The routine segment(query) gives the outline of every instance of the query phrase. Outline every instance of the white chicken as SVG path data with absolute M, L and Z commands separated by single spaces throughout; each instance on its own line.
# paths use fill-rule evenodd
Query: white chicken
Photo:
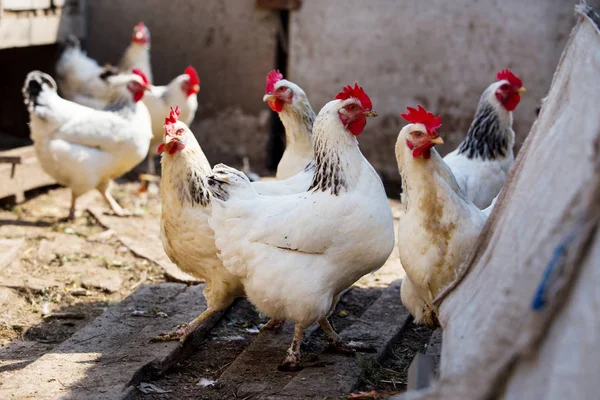
M 164 141 L 157 150 L 162 153 L 161 196 L 162 203 L 161 226 L 161 238 L 166 254 L 180 269 L 206 282 L 204 293 L 208 308 L 191 322 L 180 327 L 174 331 L 158 336 L 155 341 L 184 340 L 204 322 L 216 313 L 229 307 L 235 298 L 244 295 L 243 287 L 238 277 L 232 274 L 225 268 L 217 254 L 213 231 L 208 222 L 211 198 L 206 188 L 205 178 L 211 171 L 211 167 L 194 135 L 182 121 L 178 121 L 179 108 L 172 109 L 165 121 Z
M 515 75 L 508 69 L 504 69 L 497 74 L 498 81 L 490 85 L 483 93 L 480 99 L 474 119 L 467 133 L 466 137 L 456 150 L 445 156 L 444 160 L 452 171 L 460 187 L 468 199 L 481 209 L 488 208 L 503 186 L 509 171 L 514 161 L 513 147 L 515 140 L 515 134 L 512 128 L 512 112 L 520 102 L 520 93 L 525 91 L 520 78 Z
M 438 325 L 433 301 L 439 292 L 456 278 L 461 264 L 466 260 L 487 219 L 484 213 L 465 196 L 458 185 L 450 169 L 433 146 L 444 142 L 435 130 L 441 126 L 441 117 L 435 117 L 419 105 L 418 109 L 408 107 L 408 113 L 401 116 L 410 123 L 403 127 L 398 136 L 395 151 L 404 190 L 402 209 L 398 224 L 398 246 L 401 262 L 406 274 L 401 286 L 401 298 L 403 303 L 415 318 L 415 322 L 434 328 Z
M 101 67 L 95 60 L 90 58 L 81 48 L 79 40 L 75 36 L 70 36 L 65 49 L 61 55 L 56 65 L 57 78 L 62 96 L 66 99 L 92 108 L 103 109 L 106 105 L 111 90 L 102 76 L 109 68 L 110 76 L 116 71 L 110 71 L 110 67 Z M 117 71 L 129 73 L 134 69 L 141 70 L 152 83 L 152 77 L 150 61 L 150 34 L 148 28 L 141 22 L 133 28 L 132 40 L 122 57 Z
M 241 280 L 249 300 L 262 312 L 275 320 L 291 320 L 296 323 L 294 339 L 279 370 L 295 370 L 300 368 L 300 343 L 305 329 L 317 320 L 333 346 L 339 348 L 343 343 L 326 318 L 335 306 L 340 293 L 364 275 L 381 267 L 394 248 L 393 219 L 383 185 L 377 173 L 360 152 L 356 136 L 362 132 L 366 124 L 366 117 L 375 116 L 369 96 L 356 85 L 347 87 L 320 111 L 314 123 L 313 132 L 315 159 L 315 174 L 309 190 L 302 193 L 282 196 L 261 196 L 243 173 L 221 164 L 213 167 L 213 175 L 208 178 L 208 187 L 213 196 L 212 211 L 209 222 L 215 231 L 216 244 L 225 267 Z
M 198 107 L 197 93 L 200 91 L 200 80 L 196 71 L 192 66 L 188 66 L 183 73 L 172 80 L 168 85 L 162 86 L 152 86 L 151 90 L 145 94 L 143 101 L 150 113 L 152 124 L 153 136 L 148 157 L 148 171 L 151 175 L 156 173 L 153 157 L 157 154 L 157 147 L 163 139 L 164 131 L 164 121 L 165 115 L 169 114 L 170 106 L 175 105 L 179 106 L 180 114 L 179 119 L 189 126 L 193 120 Z
M 304 91 L 297 85 L 290 81 L 283 79 L 283 75 L 277 70 L 272 70 L 267 76 L 263 101 L 268 101 L 269 107 L 278 114 L 285 128 L 286 142 L 286 147 L 277 168 L 276 179 L 281 180 L 289 178 L 301 171 L 313 160 L 313 147 L 311 136 L 315 114 Z
M 132 74 L 115 76 L 108 78 L 110 89 L 109 104 L 106 110 L 102 111 L 92 109 L 61 98 L 57 93 L 56 83 L 50 76 L 39 71 L 33 71 L 28 74 L 22 91 L 30 116 L 30 131 L 38 159 L 43 169 L 59 183 L 70 188 L 72 192 L 72 198 L 69 218 L 74 219 L 76 201 L 79 196 L 94 188 L 99 190 L 116 215 L 124 215 L 125 211 L 119 206 L 109 192 L 110 181 L 133 168 L 144 159 L 148 151 L 151 135 L 150 118 L 146 107 L 140 101 L 150 86 L 143 72 L 134 70 Z
M 205 281 L 207 286 L 204 292 L 208 308 L 192 321 L 170 332 L 159 335 L 154 341 L 179 340 L 183 341 L 201 325 L 217 312 L 224 310 L 237 298 L 244 295 L 243 287 L 238 277 L 232 274 L 224 267 L 215 247 L 213 231 L 208 222 L 211 198 L 205 187 L 205 179 L 211 172 L 211 167 L 195 136 L 183 121 L 179 120 L 180 110 L 172 108 L 164 124 L 164 142 L 158 146 L 157 152 L 162 153 L 161 196 L 162 204 L 161 227 L 161 237 L 166 254 L 182 270 Z M 306 183 L 308 177 L 313 176 L 308 174 L 299 174 L 275 186 L 275 182 L 252 182 L 255 189 L 262 194 L 281 194 L 298 192 L 305 185 L 304 192 L 310 184 L 310 180 Z M 281 322 L 273 319 L 264 329 L 278 328 Z

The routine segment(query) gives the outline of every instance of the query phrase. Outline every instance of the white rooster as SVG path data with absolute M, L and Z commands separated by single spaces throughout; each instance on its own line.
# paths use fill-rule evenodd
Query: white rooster
M 57 93 L 56 83 L 50 76 L 39 71 L 33 71 L 28 74 L 22 91 L 30 116 L 30 131 L 38 159 L 43 169 L 59 183 L 70 188 L 72 192 L 72 197 L 69 218 L 74 219 L 76 201 L 79 196 L 94 188 L 99 190 L 116 215 L 125 215 L 124 211 L 109 193 L 109 184 L 111 180 L 125 173 L 141 162 L 147 154 L 151 137 L 150 118 L 146 107 L 140 102 L 149 86 L 148 80 L 142 72 L 134 70 L 132 74 L 111 76 L 108 80 L 110 88 L 109 103 L 106 110 L 100 111 L 63 99 Z
M 408 113 L 401 116 L 410 123 L 400 131 L 395 148 L 395 152 L 404 190 L 403 195 L 402 212 L 399 218 L 398 245 L 401 263 L 406 273 L 401 289 L 402 302 L 415 318 L 416 323 L 423 323 L 432 328 L 438 325 L 433 301 L 442 289 L 456 278 L 461 264 L 466 260 L 486 220 L 484 213 L 465 196 L 458 185 L 449 167 L 434 148 L 435 144 L 440 144 L 444 142 L 435 130 L 441 126 L 441 117 L 436 117 L 420 106 L 416 109 L 408 107 Z
M 133 28 L 132 41 L 125 51 L 119 63 L 119 67 L 115 70 L 111 67 L 102 67 L 82 50 L 79 40 L 73 36 L 69 36 L 66 47 L 56 65 L 57 78 L 61 94 L 64 98 L 92 108 L 101 109 L 105 107 L 109 95 L 110 89 L 102 75 L 108 71 L 111 76 L 118 71 L 128 73 L 135 69 L 141 70 L 152 83 L 152 75 L 150 61 L 150 34 L 148 28 L 141 22 Z
M 198 107 L 197 95 L 200 90 L 200 80 L 196 71 L 192 66 L 188 66 L 183 73 L 172 80 L 168 85 L 162 86 L 152 86 L 151 90 L 145 95 L 143 100 L 149 111 L 152 122 L 153 138 L 150 145 L 150 149 L 148 157 L 148 171 L 151 175 L 156 173 L 153 157 L 157 154 L 157 146 L 161 143 L 164 133 L 164 121 L 165 115 L 169 114 L 170 106 L 179 106 L 180 114 L 179 119 L 189 126 L 193 120 Z
M 448 154 L 444 159 L 454 174 L 459 185 L 468 199 L 481 209 L 489 207 L 502 188 L 514 160 L 513 148 L 515 140 L 515 134 L 512 128 L 512 112 L 520 102 L 520 93 L 525 91 L 520 78 L 515 75 L 508 69 L 504 69 L 497 74 L 498 81 L 490 85 L 483 93 L 480 99 L 474 119 L 467 133 L 466 137 L 456 150 Z
M 394 247 L 393 218 L 382 183 L 377 173 L 360 152 L 356 136 L 362 132 L 366 124 L 366 117 L 375 116 L 369 96 L 356 85 L 347 87 L 320 111 L 314 123 L 313 134 L 315 157 L 315 174 L 309 190 L 302 193 L 282 196 L 261 196 L 243 173 L 221 164 L 213 167 L 213 174 L 208 180 L 208 187 L 213 196 L 212 211 L 209 222 L 215 231 L 216 244 L 225 267 L 242 281 L 247 296 L 258 309 L 275 320 L 291 320 L 296 323 L 294 339 L 279 370 L 295 370 L 300 368 L 300 345 L 304 330 L 317 320 L 334 347 L 342 346 L 341 339 L 328 322 L 327 317 L 334 307 L 340 293 L 364 275 L 381 267 Z

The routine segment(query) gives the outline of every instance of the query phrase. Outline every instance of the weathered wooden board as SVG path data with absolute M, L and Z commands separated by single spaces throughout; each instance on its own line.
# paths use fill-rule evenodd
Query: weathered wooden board
M 101 209 L 96 209 L 88 208 L 88 210 L 99 223 L 108 229 L 112 229 L 121 242 L 135 254 L 159 265 L 163 270 L 167 278 L 172 281 L 184 283 L 198 283 L 199 280 L 190 275 L 183 272 L 170 260 L 164 251 L 162 243 L 159 236 L 160 228 L 157 220 L 153 219 L 148 220 L 134 217 L 130 219 L 108 215 L 105 215 Z M 140 232 L 144 232 L 143 240 L 140 240 Z
M 20 163 L 15 165 L 8 163 L 0 163 L 0 199 L 10 196 L 16 196 L 18 202 L 24 201 L 24 192 L 33 189 L 43 186 L 54 184 L 55 180 L 45 173 L 42 169 L 36 157 L 34 146 L 27 146 L 16 149 L 0 152 L 0 157 L 20 157 Z M 1 34 L 0 36 L 0 42 L 2 42 Z
M 3 10 L 0 20 L 0 48 L 6 48 L 53 44 L 65 39 L 68 34 L 74 34 L 80 37 L 84 36 L 84 28 L 85 20 L 82 13 L 66 12 L 61 8 L 51 8 L 50 0 L 13 0 L 9 1 L 5 0 L 2 4 Z M 35 13 L 26 10 L 36 10 Z
M 171 283 L 144 286 L 119 304 L 111 307 L 98 318 L 57 347 L 23 368 L 0 373 L 0 398 L 26 398 L 45 399 L 68 398 L 120 399 L 132 392 L 142 375 L 153 371 L 162 372 L 191 351 L 206 333 L 219 319 L 220 314 L 204 325 L 205 330 L 197 331 L 193 339 L 181 346 L 179 342 L 149 343 L 151 338 L 180 324 L 190 321 L 207 307 L 202 293 L 203 285 L 193 286 Z M 132 316 L 132 311 L 146 311 L 147 317 Z M 164 312 L 169 317 L 163 318 L 156 315 L 157 310 Z

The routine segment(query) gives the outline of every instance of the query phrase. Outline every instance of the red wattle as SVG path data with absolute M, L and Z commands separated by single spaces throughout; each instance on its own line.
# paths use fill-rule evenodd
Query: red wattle
M 165 151 L 165 143 L 161 143 L 158 147 L 157 149 L 157 153 L 159 153 L 159 154 Z
M 284 106 L 284 102 L 282 100 L 276 99 L 274 100 L 269 100 L 268 104 L 271 109 L 276 112 L 280 112 L 282 111 Z
M 365 116 L 362 116 L 348 124 L 348 129 L 352 134 L 356 136 L 360 135 L 363 131 L 365 126 L 366 126 L 367 121 Z
M 141 100 L 144 96 L 144 91 L 134 92 L 133 99 L 135 103 L 136 101 L 136 103 Z

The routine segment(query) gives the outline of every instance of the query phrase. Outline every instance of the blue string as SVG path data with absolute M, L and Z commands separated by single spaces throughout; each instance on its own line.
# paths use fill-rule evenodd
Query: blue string
M 552 273 L 558 264 L 561 258 L 565 252 L 565 244 L 561 244 L 555 248 L 552 259 L 549 262 L 546 267 L 540 283 L 537 288 L 532 302 L 532 308 L 536 311 L 541 311 L 546 304 L 546 293 Z

